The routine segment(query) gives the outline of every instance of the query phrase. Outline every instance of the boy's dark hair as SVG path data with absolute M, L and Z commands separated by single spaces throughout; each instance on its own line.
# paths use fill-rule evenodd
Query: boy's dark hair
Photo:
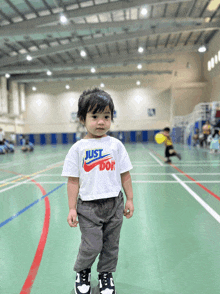
M 94 90 L 87 90 L 82 93 L 79 99 L 78 104 L 78 109 L 77 116 L 80 120 L 84 122 L 86 118 L 86 114 L 92 110 L 94 115 L 97 112 L 103 112 L 108 105 L 111 113 L 111 120 L 113 121 L 114 106 L 113 101 L 110 95 L 106 92 L 97 88 L 92 89 Z
M 163 130 L 163 131 L 170 132 L 170 128 L 169 127 L 165 127 Z

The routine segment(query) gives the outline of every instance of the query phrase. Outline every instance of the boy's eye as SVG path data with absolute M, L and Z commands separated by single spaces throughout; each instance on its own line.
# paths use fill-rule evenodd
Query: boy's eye
M 106 119 L 110 118 L 108 117 L 110 116 L 105 116 Z
M 96 116 L 91 116 L 95 119 L 98 117 Z

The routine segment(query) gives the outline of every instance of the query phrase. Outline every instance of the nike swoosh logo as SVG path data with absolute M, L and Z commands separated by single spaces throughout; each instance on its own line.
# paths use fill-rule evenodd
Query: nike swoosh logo
M 100 164 L 105 162 L 106 161 L 111 159 L 113 157 L 109 156 L 103 159 L 97 160 L 98 161 L 91 163 L 93 164 L 86 164 L 86 162 L 84 162 L 84 166 L 83 167 L 86 172 L 89 172 L 94 168 Z

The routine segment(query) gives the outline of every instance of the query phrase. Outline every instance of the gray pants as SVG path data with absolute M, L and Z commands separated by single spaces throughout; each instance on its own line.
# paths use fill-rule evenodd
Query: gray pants
M 78 272 L 87 268 L 91 268 L 91 267 L 99 253 L 99 261 L 97 267 L 97 272 L 115 272 L 118 259 L 119 244 L 120 232 L 123 220 L 124 200 L 122 191 L 121 193 L 116 197 L 91 201 L 83 201 L 78 198 L 77 207 L 78 220 L 81 232 L 81 242 L 76 262 L 74 267 L 74 271 Z

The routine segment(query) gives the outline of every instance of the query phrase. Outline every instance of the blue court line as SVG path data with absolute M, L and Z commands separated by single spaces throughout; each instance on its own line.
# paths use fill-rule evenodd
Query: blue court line
M 7 219 L 1 223 L 0 224 L 0 228 L 7 224 L 7 223 L 11 221 L 20 215 L 33 206 L 39 202 L 52 193 L 61 187 L 65 184 L 67 183 L 64 183 L 58 186 L 54 189 L 49 192 L 45 195 L 40 198 L 24 208 L 17 213 L 11 217 Z

